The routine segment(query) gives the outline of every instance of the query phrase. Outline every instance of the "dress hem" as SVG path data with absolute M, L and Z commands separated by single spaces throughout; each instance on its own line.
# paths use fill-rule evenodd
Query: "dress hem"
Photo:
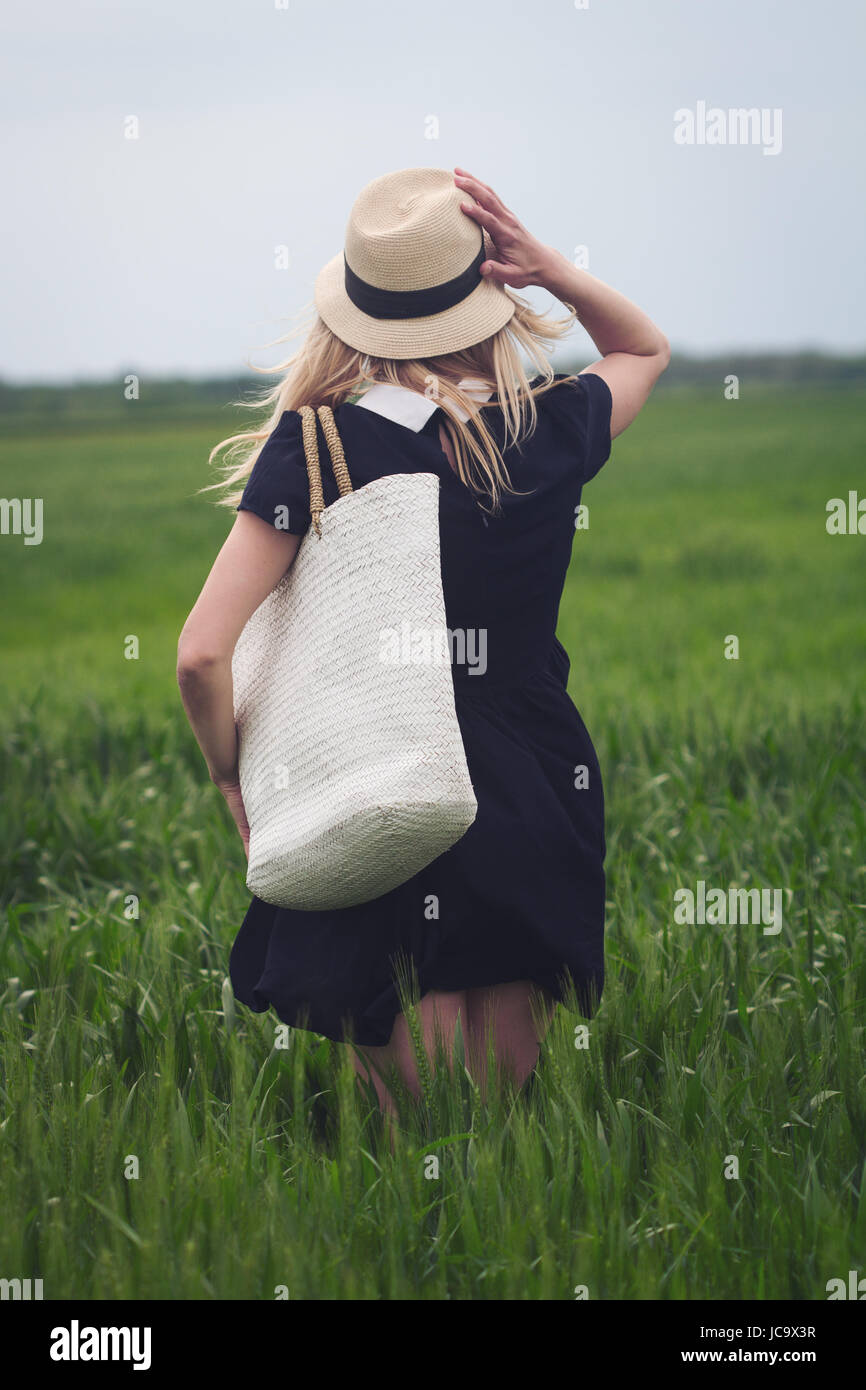
M 346 1036 L 349 1026 L 344 1019 L 338 1032 L 332 1021 L 315 1018 L 315 1012 L 310 1005 L 282 1005 L 266 997 L 257 988 L 252 991 L 255 1002 L 235 994 L 236 999 L 254 1012 L 260 1014 L 272 1007 L 281 1022 L 293 1028 L 314 1033 L 335 1042 L 363 1047 L 388 1046 L 397 1019 L 402 1013 L 402 1006 L 396 1001 L 393 1013 L 388 1005 L 391 1020 L 387 1030 L 368 1017 L 364 1024 L 351 1029 L 351 1037 Z M 550 995 L 555 1005 L 566 1004 L 567 996 L 573 993 L 580 1016 L 592 1019 L 599 1005 L 603 987 L 603 973 L 580 983 L 575 983 L 567 968 L 551 975 L 513 974 L 506 978 L 457 984 L 419 979 L 419 999 L 434 991 L 448 993 L 466 990 L 491 988 L 523 980 Z M 380 1015 L 384 1021 L 387 1011 L 383 1009 Z

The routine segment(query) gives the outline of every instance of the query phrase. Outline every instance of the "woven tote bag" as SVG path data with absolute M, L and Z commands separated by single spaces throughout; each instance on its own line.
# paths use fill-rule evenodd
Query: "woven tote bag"
M 314 410 L 306 405 L 301 410 L 312 522 L 287 573 L 249 619 L 237 643 L 232 662 L 240 783 L 250 829 L 247 888 L 275 906 L 315 911 L 352 906 L 375 899 L 413 876 L 459 840 L 475 819 L 477 808 L 456 713 L 440 567 L 439 478 L 432 473 L 388 475 L 353 490 L 332 410 L 318 408 L 340 496 L 324 508 Z

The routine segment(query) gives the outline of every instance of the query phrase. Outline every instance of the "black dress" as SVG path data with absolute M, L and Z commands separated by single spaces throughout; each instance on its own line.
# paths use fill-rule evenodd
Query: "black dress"
M 386 474 L 431 471 L 440 477 L 441 568 L 448 628 L 469 634 L 465 662 L 453 664 L 455 705 L 479 812 L 465 836 L 415 877 L 379 898 L 356 907 L 320 912 L 285 910 L 253 898 L 231 952 L 230 971 L 235 996 L 258 1013 L 272 1006 L 281 1020 L 343 1041 L 347 1030 L 359 1045 L 386 1045 L 400 1007 L 395 972 L 413 964 L 421 993 L 531 980 L 560 1000 L 569 980 L 587 1016 L 602 992 L 605 893 L 603 795 L 599 765 L 587 729 L 566 690 L 570 659 L 554 634 L 583 484 L 596 474 L 610 453 L 611 394 L 602 377 L 585 373 L 577 383 L 563 381 L 537 400 L 538 422 L 532 437 L 502 452 L 515 493 L 503 493 L 501 516 L 489 516 L 452 469 L 438 442 L 439 409 L 417 430 L 356 404 L 342 403 L 334 411 L 354 488 Z M 309 495 L 299 413 L 287 411 L 266 443 L 247 482 L 240 506 L 274 524 L 275 508 L 288 506 L 289 530 L 302 535 L 310 525 Z M 338 495 L 320 425 L 319 440 L 326 505 Z M 495 397 L 482 409 L 498 445 L 504 441 L 504 422 Z

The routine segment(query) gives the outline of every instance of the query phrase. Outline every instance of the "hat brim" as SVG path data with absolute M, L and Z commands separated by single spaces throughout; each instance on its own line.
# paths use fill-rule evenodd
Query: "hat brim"
M 370 356 L 407 360 L 441 355 L 471 347 L 496 333 L 509 322 L 517 306 L 498 283 L 484 278 L 464 300 L 437 314 L 411 319 L 379 319 L 365 314 L 353 303 L 346 292 L 343 253 L 341 252 L 322 268 L 315 281 L 315 304 L 320 317 L 336 336 L 349 346 Z

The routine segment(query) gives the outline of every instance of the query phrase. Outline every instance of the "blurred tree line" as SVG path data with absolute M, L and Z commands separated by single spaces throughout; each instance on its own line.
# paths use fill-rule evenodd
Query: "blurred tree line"
M 274 382 L 272 378 L 251 373 L 203 379 L 175 378 L 152 378 L 131 369 L 119 372 L 115 379 L 54 384 L 14 384 L 0 380 L 0 432 L 17 432 L 24 427 L 50 431 L 77 426 L 157 423 L 172 419 L 213 421 L 216 414 L 223 414 L 227 433 L 242 426 L 249 417 L 236 409 L 237 401 L 254 398 Z M 726 377 L 737 376 L 741 395 L 751 386 L 792 388 L 801 385 L 856 388 L 866 385 L 866 356 L 842 356 L 808 350 L 787 354 L 732 351 L 708 358 L 674 353 L 671 364 L 656 389 L 699 387 L 723 389 Z M 580 370 L 588 359 L 554 364 L 557 371 Z

